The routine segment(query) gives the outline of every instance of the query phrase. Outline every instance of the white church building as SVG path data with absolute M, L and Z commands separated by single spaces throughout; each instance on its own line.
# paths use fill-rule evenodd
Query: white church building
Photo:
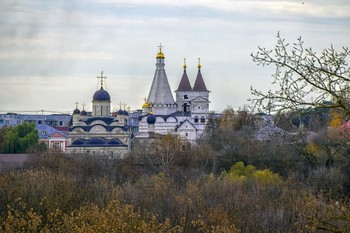
M 111 112 L 111 99 L 109 93 L 104 89 L 103 78 L 104 80 L 103 72 L 101 72 L 101 76 L 97 76 L 101 81 L 100 89 L 94 93 L 92 101 L 92 112 L 90 117 L 85 110 L 80 111 L 77 106 L 73 112 L 72 119 L 72 123 L 68 131 L 68 136 L 72 143 L 66 147 L 66 152 L 69 153 L 87 154 L 98 155 L 107 155 L 113 158 L 116 157 L 121 157 L 127 154 L 130 149 L 130 141 L 132 136 L 128 124 L 127 125 L 128 112 L 121 109 L 113 114 Z
M 185 61 L 183 67 L 184 71 L 178 87 L 176 91 L 176 100 L 174 100 L 165 69 L 165 58 L 160 45 L 160 49 L 156 57 L 156 68 L 153 80 L 148 97 L 142 107 L 143 116 L 140 116 L 139 127 L 139 132 L 135 137 L 147 137 L 147 133 L 168 134 L 177 135 L 191 142 L 194 142 L 203 135 L 208 120 L 209 112 L 209 95 L 210 91 L 207 89 L 201 73 L 201 65 L 199 60 L 198 67 L 198 72 L 193 87 L 191 84 L 187 75 L 186 70 L 187 66 Z

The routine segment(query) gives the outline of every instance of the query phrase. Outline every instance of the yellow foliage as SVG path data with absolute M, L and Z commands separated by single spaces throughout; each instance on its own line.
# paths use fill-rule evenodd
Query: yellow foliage
M 339 127 L 341 126 L 343 122 L 343 118 L 342 114 L 337 111 L 333 110 L 335 111 L 332 111 L 331 116 L 332 114 L 332 118 L 329 124 L 329 126 L 334 127 Z
M 230 168 L 229 175 L 231 177 L 237 177 L 235 178 L 242 177 L 240 178 L 248 177 L 252 176 L 252 175 L 255 171 L 255 167 L 251 165 L 245 166 L 243 162 L 239 162 L 235 164 Z
M 281 183 L 282 181 L 281 177 L 277 174 L 271 172 L 270 170 L 266 169 L 264 170 L 258 170 L 253 174 L 253 178 L 259 183 L 263 185 L 268 185 L 273 183 L 275 184 L 277 183 Z
M 3 220 L 4 232 L 38 232 L 41 221 L 42 216 L 41 216 L 34 212 L 32 208 L 28 210 L 27 211 L 26 206 L 19 198 L 17 204 L 21 210 L 15 209 L 8 205 L 7 207 L 8 209 L 7 215 L 6 219 Z
M 306 152 L 309 154 L 315 155 L 317 152 L 317 145 L 314 143 L 310 143 L 306 145 Z
M 263 170 L 256 170 L 255 166 L 250 165 L 246 166 L 242 162 L 238 162 L 232 166 L 228 174 L 229 177 L 235 180 L 237 180 L 244 181 L 249 179 L 258 182 L 259 184 L 266 185 L 273 183 L 279 183 L 282 181 L 281 177 L 277 174 L 274 173 L 267 169 Z

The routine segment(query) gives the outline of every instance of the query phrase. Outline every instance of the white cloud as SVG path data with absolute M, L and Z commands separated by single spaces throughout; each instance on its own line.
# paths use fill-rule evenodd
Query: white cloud
M 79 51 L 48 51 L 40 52 L 28 51 L 18 50 L 10 53 L 4 52 L 5 51 L 0 51 L 0 59 L 8 60 L 11 59 L 63 59 L 86 60 L 113 60 L 113 57 L 114 58 L 112 54 L 107 52 L 101 52 Z
M 310 1 L 282 1 L 246 0 L 242 1 L 222 0 L 179 0 L 175 1 L 157 0 L 146 0 L 148 1 L 140 0 L 85 0 L 89 2 L 96 2 L 121 6 L 125 5 L 134 6 L 150 5 L 155 7 L 160 6 L 190 7 L 194 7 L 198 6 L 228 12 L 247 12 L 250 14 L 253 12 L 258 15 L 263 14 L 271 16 L 270 14 L 283 16 L 286 13 L 317 17 L 350 17 L 350 6 L 345 0 L 340 8 L 338 3 L 324 5 L 318 2 L 313 3 Z M 160 10 L 159 15 L 163 14 Z

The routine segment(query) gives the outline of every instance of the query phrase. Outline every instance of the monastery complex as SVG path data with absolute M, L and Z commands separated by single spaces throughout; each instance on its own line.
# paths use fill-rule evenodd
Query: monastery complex
M 132 150 L 134 144 L 147 143 L 168 135 L 181 139 L 186 143 L 194 144 L 204 133 L 209 115 L 209 93 L 202 75 L 200 60 L 198 62 L 198 72 L 194 83 L 192 86 L 186 72 L 187 67 L 185 59 L 183 67 L 183 73 L 175 93 L 176 97 L 174 98 L 172 89 L 169 84 L 165 68 L 165 56 L 162 50 L 162 46 L 159 46 L 159 50 L 156 56 L 156 65 L 153 79 L 148 95 L 140 109 L 132 111 L 121 108 L 117 111 L 111 111 L 111 94 L 107 91 L 104 81 L 105 77 L 102 71 L 99 77 L 100 81 L 99 89 L 92 95 L 92 112 L 85 111 L 85 104 L 80 111 L 77 103 L 72 115 L 66 114 L 54 114 L 50 115 L 38 114 L 29 115 L 12 113 L 0 114 L 0 127 L 5 125 L 12 127 L 27 122 L 34 123 L 38 131 L 40 141 L 45 143 L 50 150 L 71 153 L 98 154 L 106 154 L 115 157 L 123 156 Z

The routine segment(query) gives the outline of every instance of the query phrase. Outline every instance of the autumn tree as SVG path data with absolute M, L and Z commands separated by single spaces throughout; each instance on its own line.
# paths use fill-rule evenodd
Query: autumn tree
M 190 143 L 186 140 L 179 137 L 171 134 L 165 135 L 155 135 L 151 139 L 143 140 L 138 140 L 134 143 L 132 156 L 135 160 L 136 163 L 144 165 L 149 168 L 153 171 L 158 172 L 163 172 L 167 173 L 173 168 L 177 166 L 183 166 L 187 162 L 186 159 L 190 147 Z
M 348 83 L 350 80 L 350 69 L 348 65 L 350 50 L 344 47 L 338 52 L 333 46 L 323 50 L 320 55 L 310 48 L 305 48 L 304 43 L 301 38 L 298 38 L 296 43 L 288 44 L 278 33 L 277 38 L 277 43 L 273 49 L 259 47 L 257 52 L 251 54 L 253 61 L 262 66 L 272 65 L 276 67 L 273 77 L 274 90 L 266 92 L 261 91 L 252 87 L 251 92 L 255 97 L 251 100 L 255 106 L 261 109 L 277 111 L 313 107 L 336 108 L 350 114 L 350 105 L 348 99 L 349 88 Z
M 253 122 L 253 114 L 246 109 L 236 111 L 229 105 L 222 113 L 220 117 L 212 118 L 206 129 L 206 134 L 198 142 L 199 146 L 204 146 L 208 145 L 216 152 L 215 159 L 215 166 L 217 170 L 229 169 L 233 163 L 244 160 L 250 163 L 251 157 L 256 151 L 258 146 L 254 141 L 252 122 Z

